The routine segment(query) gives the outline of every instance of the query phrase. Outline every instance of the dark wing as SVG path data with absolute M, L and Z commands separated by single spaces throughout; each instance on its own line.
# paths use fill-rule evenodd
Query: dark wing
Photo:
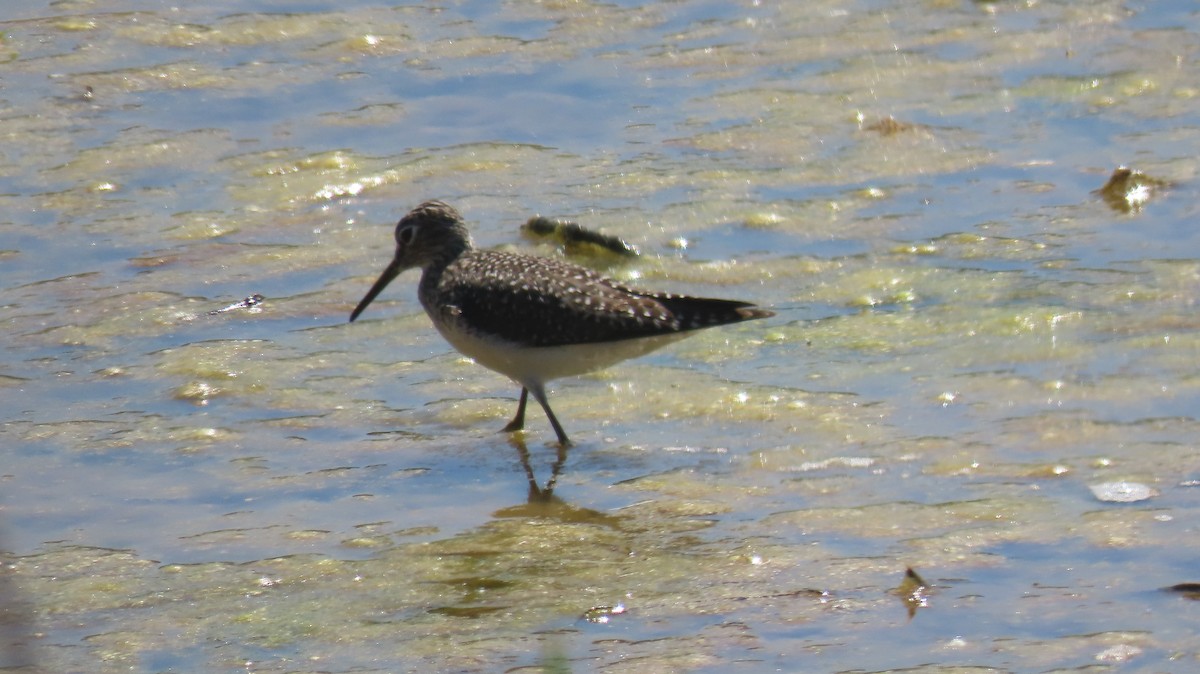
M 536 346 L 552 346 L 620 340 L 680 332 L 772 315 L 748 303 L 648 292 L 626 287 L 587 268 L 558 260 L 482 250 L 459 259 L 443 275 L 439 285 L 447 304 L 453 305 L 462 323 L 515 342 Z

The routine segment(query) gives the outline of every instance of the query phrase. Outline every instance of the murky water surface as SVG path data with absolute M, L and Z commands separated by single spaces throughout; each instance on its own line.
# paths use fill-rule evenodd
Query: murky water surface
M 44 672 L 738 671 L 1194 671 L 1200 658 L 1200 602 L 1160 588 L 1193 581 L 1200 478 L 1199 239 L 1196 226 L 1200 19 L 1193 2 L 485 2 L 439 3 L 64 1 L 9 3 L 0 11 L 0 279 L 0 379 L 4 667 L 30 663 Z M 554 407 L 578 445 L 561 456 L 539 410 L 519 438 L 497 433 L 513 412 L 518 387 L 452 353 L 420 311 L 410 271 L 353 326 L 345 318 L 391 255 L 391 226 L 410 206 L 436 196 L 460 207 L 480 244 L 561 256 L 554 244 L 529 242 L 518 229 L 533 213 L 570 219 L 638 245 L 644 256 L 630 263 L 599 262 L 608 273 L 649 287 L 751 300 L 777 310 L 775 318 L 707 332 L 635 363 L 555 384 Z M 1142 172 L 1100 194 L 1118 165 Z

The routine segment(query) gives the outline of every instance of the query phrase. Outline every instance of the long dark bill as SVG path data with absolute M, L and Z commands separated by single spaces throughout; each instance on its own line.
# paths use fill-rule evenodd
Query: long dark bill
M 350 315 L 349 321 L 353 322 L 365 309 L 385 288 L 394 279 L 404 270 L 399 263 L 399 258 L 394 258 Z

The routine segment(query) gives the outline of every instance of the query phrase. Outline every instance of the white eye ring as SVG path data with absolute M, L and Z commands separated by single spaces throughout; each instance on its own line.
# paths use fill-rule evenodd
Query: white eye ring
M 417 229 L 415 226 L 411 225 L 399 228 L 396 232 L 396 239 L 398 244 L 406 246 L 411 244 L 415 238 Z

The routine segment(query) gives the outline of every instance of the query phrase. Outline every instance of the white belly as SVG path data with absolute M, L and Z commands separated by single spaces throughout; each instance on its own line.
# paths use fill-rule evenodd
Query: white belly
M 643 355 L 688 336 L 686 332 L 617 341 L 546 347 L 524 347 L 511 342 L 496 340 L 458 329 L 453 325 L 434 321 L 438 330 L 457 350 L 484 366 L 507 376 L 524 386 L 602 369 L 622 361 Z

